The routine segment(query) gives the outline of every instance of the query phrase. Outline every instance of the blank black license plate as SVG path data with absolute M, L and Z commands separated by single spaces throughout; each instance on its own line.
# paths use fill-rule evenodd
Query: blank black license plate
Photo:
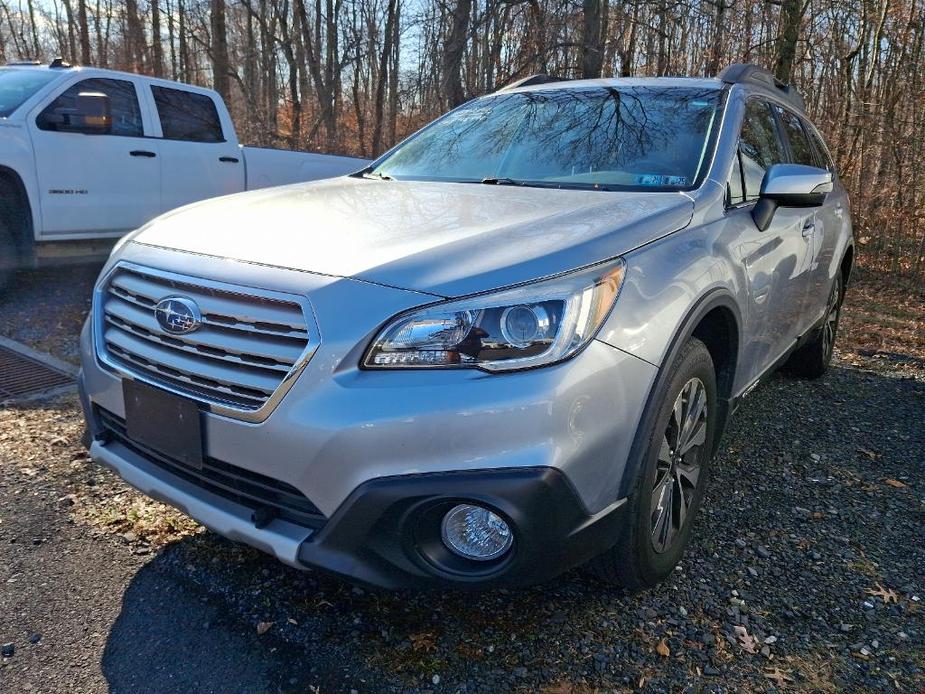
M 126 432 L 130 439 L 176 461 L 201 469 L 203 460 L 203 449 L 199 407 L 196 403 L 165 391 L 133 380 L 123 379 L 123 390 L 125 406 Z

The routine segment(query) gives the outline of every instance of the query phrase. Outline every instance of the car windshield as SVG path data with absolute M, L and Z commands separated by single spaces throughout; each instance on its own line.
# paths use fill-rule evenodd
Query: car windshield
M 0 117 L 8 117 L 23 103 L 45 85 L 55 79 L 58 75 L 51 71 L 27 69 L 20 70 L 12 69 L 0 69 Z
M 564 188 L 583 188 L 613 190 L 679 190 L 693 188 L 704 168 L 713 129 L 717 127 L 722 91 L 716 88 L 633 87 L 542 90 L 499 94 L 475 100 L 447 114 L 401 145 L 366 173 L 375 177 L 414 180 L 472 182 Z

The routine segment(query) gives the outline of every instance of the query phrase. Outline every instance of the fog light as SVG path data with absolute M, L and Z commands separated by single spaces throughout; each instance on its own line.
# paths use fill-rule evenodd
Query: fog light
M 509 550 L 513 541 L 513 536 L 509 525 L 500 517 L 486 508 L 468 504 L 454 506 L 445 516 L 442 522 L 442 538 L 447 547 L 455 553 L 465 558 L 478 561 L 488 561 L 499 557 Z

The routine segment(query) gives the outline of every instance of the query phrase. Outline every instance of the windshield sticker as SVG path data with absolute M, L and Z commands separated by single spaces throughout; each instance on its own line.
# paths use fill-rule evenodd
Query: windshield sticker
M 635 184 L 640 186 L 679 187 L 686 187 L 688 184 L 688 178 L 684 176 L 677 176 L 653 174 L 644 174 L 636 176 Z

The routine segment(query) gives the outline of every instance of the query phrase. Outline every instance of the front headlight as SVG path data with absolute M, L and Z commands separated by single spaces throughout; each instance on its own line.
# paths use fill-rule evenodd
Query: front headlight
M 430 306 L 400 315 L 391 320 L 372 343 L 363 361 L 364 367 L 372 369 L 474 367 L 490 371 L 502 371 L 543 366 L 564 360 L 578 352 L 593 338 L 613 307 L 624 277 L 625 263 L 619 259 L 565 275 L 513 288 Z

